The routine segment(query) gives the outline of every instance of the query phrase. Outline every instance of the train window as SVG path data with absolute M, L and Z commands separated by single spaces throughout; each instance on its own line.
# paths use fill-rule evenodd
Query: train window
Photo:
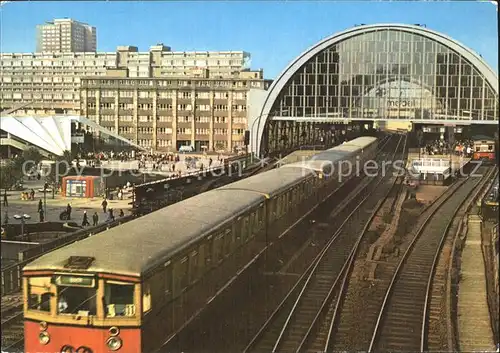
M 28 300 L 28 305 L 29 309 L 50 312 L 50 298 L 53 296 L 50 290 L 51 286 L 51 277 L 30 277 L 28 280 L 28 289 L 29 293 Z
M 106 281 L 105 286 L 104 297 L 106 313 L 105 312 L 106 317 L 125 316 L 135 316 L 136 310 L 135 311 L 134 290 L 134 284 L 111 281 Z
M 488 149 L 489 151 L 493 150 L 493 145 L 488 145 Z
M 204 250 L 205 254 L 205 266 L 210 266 L 210 265 L 212 261 L 213 243 L 213 237 L 211 234 L 207 239 L 206 245 Z
M 191 283 L 194 283 L 198 278 L 198 251 L 195 250 L 191 253 L 190 258 L 189 264 L 190 266 L 190 275 Z
M 476 148 L 476 152 L 480 152 L 480 146 L 477 146 Z
M 151 292 L 149 283 L 143 283 L 142 288 L 143 294 L 142 301 L 143 313 L 146 313 L 150 311 L 151 309 Z

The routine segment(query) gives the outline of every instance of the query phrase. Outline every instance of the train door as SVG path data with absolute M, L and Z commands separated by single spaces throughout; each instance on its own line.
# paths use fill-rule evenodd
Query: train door
M 185 304 L 187 298 L 184 294 L 184 289 L 187 287 L 189 278 L 189 260 L 188 256 L 184 256 L 180 259 L 178 259 L 174 265 L 174 294 L 176 298 L 174 306 L 174 318 L 175 328 L 179 328 L 185 320 L 184 309 Z
M 167 314 L 165 316 L 167 317 L 166 324 L 167 334 L 173 333 L 174 327 L 174 313 L 172 299 L 173 301 L 173 273 L 172 264 L 170 260 L 164 264 L 165 269 L 164 270 L 164 298 L 166 305 Z

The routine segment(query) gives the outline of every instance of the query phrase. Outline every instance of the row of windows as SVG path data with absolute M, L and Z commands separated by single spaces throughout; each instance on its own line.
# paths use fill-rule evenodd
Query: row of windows
M 151 103 L 137 103 L 137 109 L 142 110 L 152 110 L 155 106 Z M 134 109 L 134 103 L 118 103 L 119 109 L 130 110 Z M 192 111 L 192 104 L 177 104 L 177 110 L 188 111 Z M 173 110 L 173 104 L 166 104 L 162 103 L 157 105 L 157 110 Z M 210 111 L 212 106 L 208 105 L 196 105 L 194 109 L 201 111 Z M 233 111 L 245 112 L 247 109 L 246 105 L 233 105 L 232 107 Z M 114 109 L 116 104 L 112 103 L 100 103 L 99 106 L 102 109 Z M 213 105 L 214 111 L 228 111 L 228 105 Z M 95 109 L 97 105 L 95 102 L 87 103 L 87 108 L 91 109 Z
M 176 91 L 162 91 L 158 92 L 152 91 L 138 91 L 138 98 L 154 98 L 156 94 L 157 98 L 173 98 L 177 93 L 177 97 L 183 99 L 189 99 L 193 97 L 197 98 L 208 99 L 211 97 L 211 92 Z M 130 90 L 122 90 L 118 91 L 110 90 L 101 90 L 100 97 L 116 97 L 117 93 L 119 97 L 124 98 L 132 98 L 134 95 L 134 91 Z M 233 92 L 233 98 L 238 99 L 247 99 L 247 92 Z M 224 92 L 214 92 L 214 98 L 219 99 L 224 99 L 228 98 L 228 94 Z M 82 92 L 82 95 L 86 93 L 88 97 L 94 97 L 98 96 L 98 91 L 92 90 L 86 90 L 88 91 Z M 48 76 L 47 80 L 51 80 L 53 78 Z

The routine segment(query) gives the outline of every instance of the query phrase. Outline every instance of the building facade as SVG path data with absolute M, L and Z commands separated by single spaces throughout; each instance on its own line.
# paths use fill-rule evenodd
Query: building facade
M 297 131 L 301 129 L 300 122 L 311 124 L 321 121 L 337 122 L 354 120 L 367 121 L 399 121 L 417 124 L 498 124 L 499 116 L 498 76 L 478 54 L 443 34 L 416 25 L 394 24 L 379 24 L 355 27 L 334 35 L 318 43 L 295 59 L 273 83 L 258 115 L 263 117 L 251 135 L 259 137 L 254 146 L 258 150 L 280 150 L 297 141 Z M 287 141 L 283 142 L 282 135 L 295 136 Z
M 80 114 L 80 78 L 86 76 L 139 77 L 143 78 L 166 77 L 234 78 L 251 76 L 257 79 L 262 79 L 263 71 L 250 71 L 248 64 L 250 57 L 248 53 L 241 51 L 197 52 L 174 52 L 162 43 L 151 47 L 149 52 L 139 52 L 136 47 L 128 46 L 118 47 L 116 52 L 78 53 L 1 53 L 0 58 L 0 89 L 0 104 L 3 110 L 20 108 L 12 114 L 19 116 L 31 115 Z
M 266 90 L 272 82 L 254 77 L 254 72 L 241 72 L 239 78 L 203 78 L 199 77 L 167 78 L 86 77 L 81 79 L 80 111 L 83 116 L 143 147 L 156 151 L 177 151 L 182 145 L 194 146 L 197 151 L 234 151 L 244 146 L 244 133 L 248 126 L 248 94 L 251 89 Z
M 66 18 L 64 19 L 56 19 L 50 22 L 37 26 L 37 43 L 36 52 L 96 52 L 97 46 L 96 28 L 85 23 L 83 23 L 70 19 Z

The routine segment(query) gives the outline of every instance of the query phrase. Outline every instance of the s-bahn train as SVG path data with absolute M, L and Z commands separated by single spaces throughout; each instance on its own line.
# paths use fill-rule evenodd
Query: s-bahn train
M 259 174 L 193 197 L 49 253 L 33 261 L 23 268 L 24 319 L 25 352 L 77 352 L 96 353 L 109 352 L 136 353 L 157 351 L 171 337 L 254 258 L 270 243 L 355 174 L 346 172 L 347 164 L 342 161 L 363 162 L 374 157 L 379 141 L 372 137 L 361 137 L 323 152 L 309 160 Z M 343 178 L 332 177 L 333 170 L 347 176 Z
M 482 139 L 480 140 L 475 140 L 473 143 L 473 153 L 472 160 L 480 160 L 492 163 L 496 163 L 495 148 L 495 140 L 488 140 Z

